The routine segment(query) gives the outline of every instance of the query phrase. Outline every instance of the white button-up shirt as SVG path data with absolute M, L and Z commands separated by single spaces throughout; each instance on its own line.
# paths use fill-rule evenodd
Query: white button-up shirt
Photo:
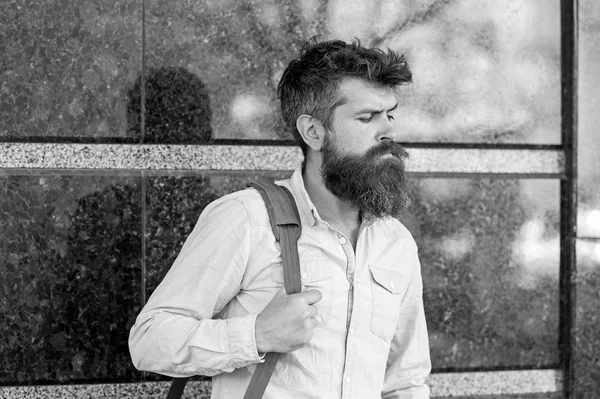
M 316 305 L 318 326 L 311 341 L 301 349 L 282 355 L 267 387 L 264 399 L 299 398 L 325 399 L 330 398 L 429 398 L 429 390 L 425 381 L 431 369 L 428 340 L 422 297 L 422 281 L 416 245 L 410 233 L 397 219 L 363 220 L 355 249 L 346 237 L 320 218 L 305 189 L 300 168 L 289 179 L 278 183 L 290 188 L 298 206 L 302 224 L 302 234 L 298 243 L 301 268 L 302 289 L 318 289 L 323 297 Z M 132 359 L 138 369 L 174 376 L 213 375 L 212 399 L 242 398 L 257 364 L 263 361 L 256 348 L 255 333 L 256 317 L 284 285 L 280 249 L 273 235 L 264 203 L 256 190 L 248 189 L 227 195 L 212 203 L 205 209 L 171 269 L 149 299 L 131 330 L 129 343 Z

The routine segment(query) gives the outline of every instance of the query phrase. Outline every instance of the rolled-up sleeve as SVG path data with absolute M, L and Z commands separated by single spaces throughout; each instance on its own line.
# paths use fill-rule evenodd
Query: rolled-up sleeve
M 170 376 L 214 375 L 262 361 L 256 349 L 255 330 L 256 315 L 229 318 L 225 320 L 213 319 L 238 292 L 253 244 L 253 232 L 246 209 L 242 203 L 233 198 L 217 200 L 205 209 L 170 270 L 144 306 L 130 331 L 129 346 L 133 364 L 140 370 L 150 371 Z
M 412 260 L 413 271 L 407 292 L 402 305 L 400 320 L 390 347 L 390 353 L 388 358 L 382 398 L 387 399 L 430 399 L 430 390 L 426 384 L 426 380 L 430 373 L 431 367 L 429 342 L 423 302 L 423 288 L 420 264 L 415 243 L 413 250 L 408 258 Z

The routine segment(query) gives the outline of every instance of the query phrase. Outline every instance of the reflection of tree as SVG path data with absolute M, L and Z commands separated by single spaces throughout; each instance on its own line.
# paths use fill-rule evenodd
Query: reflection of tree
M 281 123 L 273 86 L 288 60 L 295 56 L 303 41 L 315 35 L 325 39 L 335 37 L 347 39 L 357 36 L 366 44 L 394 48 L 406 53 L 415 73 L 415 88 L 408 102 L 408 115 L 403 115 L 399 127 L 405 140 L 515 142 L 557 142 L 559 135 L 559 66 L 558 57 L 559 33 L 558 6 L 547 7 L 541 2 L 521 2 L 509 0 L 504 3 L 467 0 L 438 0 L 394 2 L 380 0 L 365 2 L 348 2 L 337 0 L 294 1 L 246 0 L 242 2 L 231 2 L 225 7 L 206 2 L 187 6 L 179 2 L 177 25 L 153 27 L 150 39 L 157 50 L 153 56 L 164 61 L 175 55 L 177 62 L 202 73 L 212 91 L 218 137 L 285 137 L 286 127 Z M 240 96 L 252 97 L 265 107 L 247 107 L 255 114 L 250 123 L 237 123 L 231 108 Z M 160 46 L 167 36 L 177 49 Z M 157 4 L 156 15 L 162 15 L 168 10 Z M 184 31 L 187 39 L 178 43 L 176 37 Z
M 424 278 L 426 311 L 431 338 L 434 368 L 455 368 L 505 366 L 548 366 L 555 363 L 557 357 L 558 305 L 558 283 L 555 276 L 538 280 L 535 289 L 521 287 L 515 282 L 519 278 L 511 250 L 524 220 L 529 216 L 520 204 L 518 181 L 481 179 L 469 182 L 469 190 L 456 197 L 443 199 L 430 198 L 421 191 L 413 189 L 410 215 L 418 215 L 418 222 L 408 221 L 418 243 Z M 466 234 L 465 241 L 457 243 L 462 252 L 455 256 L 441 245 L 445 239 L 460 236 L 461 231 Z
M 396 24 L 395 27 L 387 32 L 382 36 L 375 35 L 371 41 L 371 45 L 378 47 L 383 46 L 399 32 L 407 30 L 415 26 L 423 23 L 438 15 L 439 13 L 443 11 L 445 6 L 455 0 L 434 0 L 422 10 L 416 10 L 411 16 L 400 23 Z M 377 6 L 381 7 L 381 1 Z
M 266 138 L 289 137 L 281 120 L 274 88 L 287 61 L 296 55 L 303 41 L 315 35 L 325 38 L 358 36 L 365 44 L 394 48 L 406 53 L 415 73 L 415 89 L 409 104 L 416 115 L 403 117 L 400 127 L 406 140 L 505 141 L 555 143 L 559 140 L 559 12 L 557 4 L 547 7 L 544 2 L 456 0 L 393 1 L 289 0 L 200 1 L 196 2 L 177 0 L 170 2 L 151 2 L 146 9 L 148 61 L 150 66 L 181 65 L 204 80 L 212 102 L 218 138 Z M 7 15 L 7 40 L 0 41 L 0 49 L 6 56 L 6 90 L 0 93 L 0 119 L 13 131 L 36 135 L 47 134 L 110 136 L 121 135 L 125 123 L 121 100 L 122 91 L 139 61 L 141 39 L 137 33 L 139 11 L 134 2 L 125 2 L 118 13 L 104 4 L 87 0 L 76 7 L 67 7 L 66 3 L 29 2 L 19 10 L 15 1 L 0 4 L 0 15 Z M 231 110 L 239 96 L 251 99 L 246 110 L 252 116 L 239 121 Z

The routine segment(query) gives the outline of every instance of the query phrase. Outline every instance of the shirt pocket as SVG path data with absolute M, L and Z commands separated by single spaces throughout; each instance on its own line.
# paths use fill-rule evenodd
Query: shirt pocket
M 372 314 L 370 326 L 372 333 L 387 342 L 391 342 L 398 323 L 401 311 L 401 303 L 408 286 L 408 279 L 400 273 L 383 268 L 373 266 L 369 266 L 370 273 L 372 278 L 371 282 L 372 298 Z
M 315 318 L 319 327 L 322 327 L 327 325 L 331 316 L 333 299 L 333 284 L 332 271 L 329 265 L 325 265 L 322 261 L 306 260 L 301 260 L 300 266 L 302 291 L 314 289 L 319 291 L 322 295 L 322 299 L 314 305 L 319 313 Z M 283 275 L 283 268 L 282 264 L 276 264 L 272 266 L 272 277 L 279 286 L 283 286 L 284 282 Z

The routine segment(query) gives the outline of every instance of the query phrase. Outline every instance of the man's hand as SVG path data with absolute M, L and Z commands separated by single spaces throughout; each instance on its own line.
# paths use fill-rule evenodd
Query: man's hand
M 257 316 L 255 334 L 258 352 L 270 352 L 287 353 L 302 348 L 313 338 L 313 331 L 317 324 L 314 318 L 317 314 L 317 309 L 312 305 L 322 300 L 322 294 L 317 290 L 311 290 L 287 296 L 282 288 L 262 312 Z

